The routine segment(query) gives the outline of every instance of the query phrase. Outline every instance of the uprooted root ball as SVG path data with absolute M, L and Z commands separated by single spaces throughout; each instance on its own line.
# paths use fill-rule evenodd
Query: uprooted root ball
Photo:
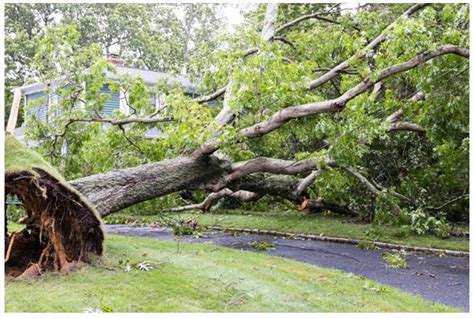
M 26 229 L 6 235 L 5 246 L 5 271 L 6 275 L 22 278 L 36 276 L 45 271 L 52 271 L 65 273 L 71 270 L 76 262 L 82 261 L 89 262 L 91 254 L 101 255 L 103 251 L 103 243 L 104 237 L 100 220 L 92 209 L 80 195 L 68 187 L 44 170 L 36 168 L 31 171 L 23 171 L 5 174 L 5 189 L 7 194 L 15 194 L 21 201 L 26 214 L 19 222 L 26 225 Z

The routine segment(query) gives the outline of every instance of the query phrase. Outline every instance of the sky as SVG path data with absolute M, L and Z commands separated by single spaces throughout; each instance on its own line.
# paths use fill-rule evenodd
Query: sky
M 239 8 L 237 6 L 239 5 L 229 5 L 224 7 L 223 6 L 222 12 L 231 27 L 233 27 L 243 22 L 243 16 L 240 12 Z M 364 4 L 363 2 L 351 2 L 349 3 L 342 3 L 341 5 L 341 9 L 342 7 L 344 13 L 350 13 L 354 11 L 357 7 Z M 240 8 L 244 8 L 244 4 L 240 4 Z M 251 4 L 249 5 L 245 5 L 248 6 L 256 6 L 256 4 Z
M 248 8 L 258 5 L 256 4 L 242 4 L 238 5 L 229 5 L 223 7 L 222 12 L 229 24 L 230 31 L 237 25 L 243 22 L 243 16 L 240 12 L 240 9 L 244 9 L 246 5 Z M 355 11 L 358 6 L 365 4 L 364 2 L 352 2 L 348 3 L 341 3 L 341 9 L 343 9 L 343 13 L 351 13 Z
M 221 7 L 221 12 L 225 19 L 227 23 L 228 31 L 234 30 L 236 26 L 242 23 L 244 19 L 243 15 L 241 14 L 241 10 L 247 10 L 253 7 L 257 6 L 257 4 L 235 4 L 229 3 Z M 177 7 L 176 12 L 177 16 L 182 19 L 184 18 L 184 11 Z

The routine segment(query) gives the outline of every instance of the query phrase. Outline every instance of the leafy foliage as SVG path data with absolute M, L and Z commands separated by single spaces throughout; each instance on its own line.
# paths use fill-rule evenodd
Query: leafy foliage
M 257 250 L 261 251 L 270 250 L 274 250 L 275 248 L 275 244 L 264 240 L 260 240 L 262 241 L 254 241 L 249 243 L 250 246 Z
M 374 242 L 366 241 L 362 241 L 357 244 L 357 247 L 362 249 L 373 250 L 377 248 Z
M 414 210 L 410 214 L 411 222 L 410 226 L 411 230 L 417 234 L 424 234 L 429 233 L 434 234 L 441 237 L 445 237 L 449 236 L 448 230 L 445 218 L 436 218 L 432 216 L 429 216 L 426 212 L 421 209 Z
M 195 219 L 189 218 L 191 219 L 181 219 L 177 220 L 173 225 L 172 223 L 172 228 L 175 235 L 179 236 L 186 235 L 199 235 L 200 229 L 201 231 L 201 226 L 199 225 L 197 220 Z
M 385 252 L 384 254 L 383 252 L 383 257 L 386 262 L 388 267 L 397 268 L 401 267 L 406 269 L 407 265 L 406 260 L 402 255 L 402 253 L 398 252 L 391 253 L 387 252 Z

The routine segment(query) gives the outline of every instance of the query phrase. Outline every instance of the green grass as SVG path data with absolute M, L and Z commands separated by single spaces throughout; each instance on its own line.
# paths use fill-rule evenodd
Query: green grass
M 381 285 L 360 277 L 334 270 L 324 269 L 290 260 L 266 255 L 229 249 L 210 245 L 182 243 L 141 238 L 132 238 L 108 235 L 106 240 L 107 244 L 106 255 L 93 266 L 80 266 L 74 273 L 67 275 L 49 274 L 31 281 L 6 280 L 5 295 L 5 307 L 7 312 L 83 312 L 87 309 L 118 312 L 327 312 L 431 312 L 458 311 L 453 308 L 433 303 L 397 289 Z M 157 268 L 149 271 L 124 271 L 127 261 L 134 268 L 136 263 L 146 261 L 152 264 L 159 264 Z
M 400 230 L 396 227 L 384 226 L 379 227 L 375 236 L 371 224 L 358 223 L 349 217 L 332 215 L 315 214 L 311 215 L 296 211 L 267 211 L 221 210 L 216 212 L 175 214 L 171 213 L 141 216 L 124 213 L 117 213 L 105 218 L 105 222 L 112 223 L 128 223 L 135 220 L 144 224 L 162 220 L 163 215 L 174 218 L 197 218 L 200 225 L 217 225 L 225 227 L 232 227 L 249 228 L 282 231 L 303 234 L 308 234 L 343 237 L 367 240 L 375 240 L 392 243 L 415 246 L 457 250 L 469 251 L 469 242 L 467 238 L 454 237 L 444 239 L 431 235 L 410 235 L 406 237 L 399 237 Z
M 57 170 L 48 163 L 36 152 L 30 149 L 26 146 L 22 144 L 12 135 L 7 135 L 5 138 L 5 173 L 12 173 L 24 171 L 28 171 L 35 175 L 38 175 L 34 168 L 42 169 L 62 182 L 66 182 Z

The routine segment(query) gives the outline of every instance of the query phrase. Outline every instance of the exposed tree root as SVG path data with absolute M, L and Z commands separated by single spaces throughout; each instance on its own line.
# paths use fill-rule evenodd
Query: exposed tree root
M 21 278 L 29 278 L 37 276 L 46 271 L 66 273 L 72 269 L 75 263 L 80 261 L 89 262 L 91 253 L 101 255 L 103 251 L 103 243 L 104 237 L 100 220 L 95 214 L 91 207 L 76 193 L 42 169 L 34 169 L 37 174 L 26 171 L 5 174 L 5 183 L 6 193 L 16 195 L 22 202 L 27 215 L 20 220 L 27 226 L 25 230 L 7 235 L 5 249 L 5 275 Z

